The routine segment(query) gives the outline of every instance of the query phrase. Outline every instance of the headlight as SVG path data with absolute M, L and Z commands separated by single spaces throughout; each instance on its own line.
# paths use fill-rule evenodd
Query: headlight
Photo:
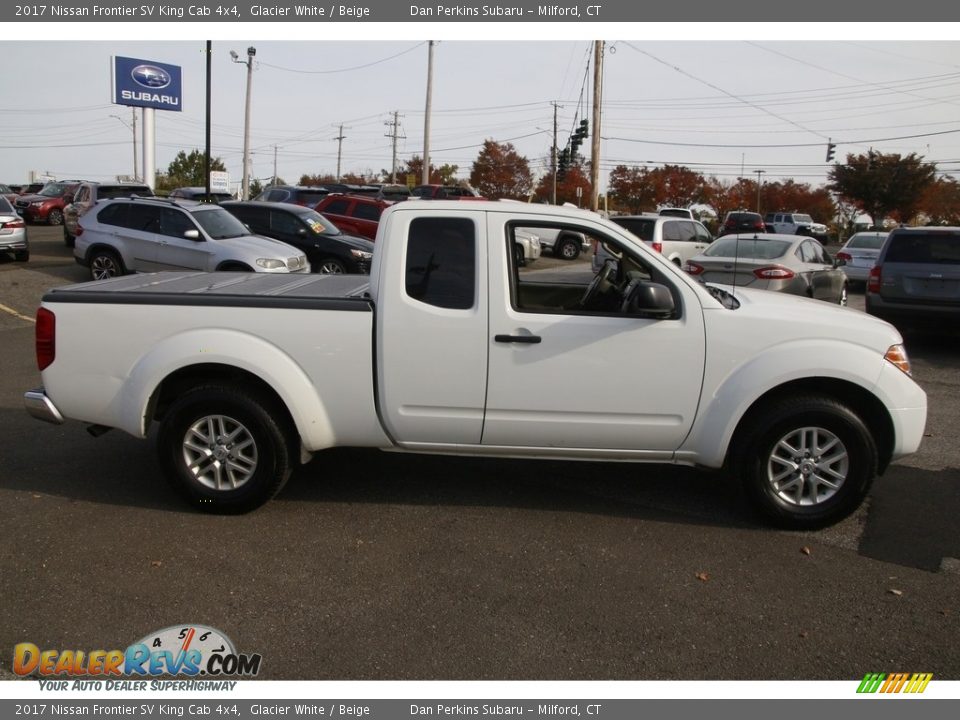
M 43 206 L 45 201 L 35 201 L 31 203 L 31 207 L 36 207 L 38 208 Z
M 286 264 L 284 261 L 271 258 L 258 258 L 255 263 L 261 267 L 272 270 L 285 268 Z
M 372 252 L 365 251 L 354 249 L 350 250 L 352 256 L 360 259 L 367 260 L 371 259 L 373 254 Z

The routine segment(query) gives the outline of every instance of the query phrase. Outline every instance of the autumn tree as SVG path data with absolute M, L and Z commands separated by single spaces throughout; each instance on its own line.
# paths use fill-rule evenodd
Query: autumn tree
M 646 175 L 653 187 L 653 194 L 657 207 L 687 207 L 702 200 L 704 179 L 701 174 L 686 167 L 674 165 L 666 165 L 662 167 L 653 169 Z
M 590 181 L 589 164 L 579 157 L 573 164 L 569 165 L 565 173 L 558 177 L 557 184 L 557 205 L 568 203 L 581 207 L 589 206 L 592 185 Z M 552 172 L 542 177 L 533 192 L 533 199 L 540 203 L 552 203 L 553 177 Z M 579 197 L 577 193 L 578 187 L 580 192 Z
M 207 179 L 205 173 L 205 153 L 195 148 L 189 154 L 182 150 L 178 153 L 168 167 L 166 174 L 158 177 L 157 190 L 170 190 L 180 187 L 206 187 Z M 226 167 L 220 157 L 211 157 L 210 162 L 210 171 L 225 171 Z
M 414 186 L 422 183 L 423 157 L 415 155 L 405 162 L 405 165 L 398 168 L 397 173 L 397 183 L 405 184 L 408 175 L 415 177 Z M 437 167 L 431 163 L 429 173 L 429 184 L 452 185 L 456 184 L 456 176 L 459 166 L 448 164 Z M 380 172 L 387 179 L 389 179 L 390 171 L 385 169 Z
M 828 172 L 829 183 L 828 188 L 854 204 L 869 216 L 875 226 L 889 216 L 906 223 L 918 213 L 925 190 L 935 181 L 935 165 L 923 162 L 923 158 L 913 153 L 903 158 L 900 154 L 887 154 L 873 152 L 859 155 L 847 155 L 846 163 L 836 165 Z
M 953 177 L 943 177 L 936 180 L 927 187 L 923 194 L 920 205 L 929 222 L 936 225 L 960 225 L 960 184 Z
M 473 165 L 470 176 L 470 183 L 482 196 L 492 199 L 510 198 L 515 199 L 528 199 L 533 188 L 533 179 L 527 158 L 518 154 L 511 143 L 500 144 L 492 140 L 486 140 Z
M 608 191 L 611 201 L 618 209 L 625 210 L 632 214 L 654 209 L 656 205 L 656 200 L 652 185 L 649 180 L 647 168 L 631 167 L 624 165 L 618 165 L 611 172 L 608 179 Z
M 796 182 L 790 179 L 782 182 L 772 182 L 764 183 L 761 188 L 761 206 L 762 212 L 797 212 L 809 214 L 816 220 L 823 222 L 830 222 L 836 216 L 837 210 L 835 203 L 828 190 L 822 187 L 814 189 L 809 184 Z

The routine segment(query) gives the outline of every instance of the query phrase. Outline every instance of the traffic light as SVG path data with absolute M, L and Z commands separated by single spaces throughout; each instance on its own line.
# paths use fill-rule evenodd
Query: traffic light
M 587 118 L 580 121 L 578 129 L 575 131 L 574 136 L 576 138 L 581 142 L 588 137 L 589 133 L 589 124 Z
M 833 142 L 828 142 L 826 154 L 826 162 L 829 163 L 833 161 L 835 156 L 835 152 L 836 144 L 832 143 Z
M 566 148 L 560 152 L 558 158 L 557 177 L 560 178 L 566 174 L 570 161 L 570 152 L 569 148 Z

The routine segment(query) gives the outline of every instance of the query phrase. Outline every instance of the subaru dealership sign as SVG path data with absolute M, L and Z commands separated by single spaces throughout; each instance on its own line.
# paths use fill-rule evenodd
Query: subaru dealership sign
M 152 61 L 116 56 L 114 60 L 114 103 L 123 105 L 177 111 L 182 111 L 182 92 L 181 67 Z

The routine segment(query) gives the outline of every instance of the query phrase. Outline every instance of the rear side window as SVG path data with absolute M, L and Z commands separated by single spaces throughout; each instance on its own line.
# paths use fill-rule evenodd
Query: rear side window
M 476 266 L 476 231 L 473 221 L 457 218 L 417 218 L 411 223 L 408 240 L 405 273 L 406 292 L 409 297 L 433 306 L 450 309 L 468 309 L 473 307 L 475 302 Z
M 908 263 L 922 264 L 926 263 L 949 264 L 960 264 L 960 234 L 945 234 L 941 233 L 917 234 L 912 234 L 895 235 L 890 238 L 890 246 L 886 253 L 885 262 Z
M 349 205 L 349 201 L 345 200 L 333 200 L 326 207 L 321 210 L 322 213 L 327 213 L 345 215 Z
M 121 202 L 108 205 L 98 213 L 97 218 L 100 223 L 113 226 L 128 227 L 128 214 L 129 204 Z
M 641 239 L 649 242 L 653 240 L 655 220 L 644 220 L 624 218 L 612 218 L 614 222 L 618 224 Z
M 313 207 L 323 199 L 328 194 L 322 191 L 297 191 L 297 202 L 306 206 Z

